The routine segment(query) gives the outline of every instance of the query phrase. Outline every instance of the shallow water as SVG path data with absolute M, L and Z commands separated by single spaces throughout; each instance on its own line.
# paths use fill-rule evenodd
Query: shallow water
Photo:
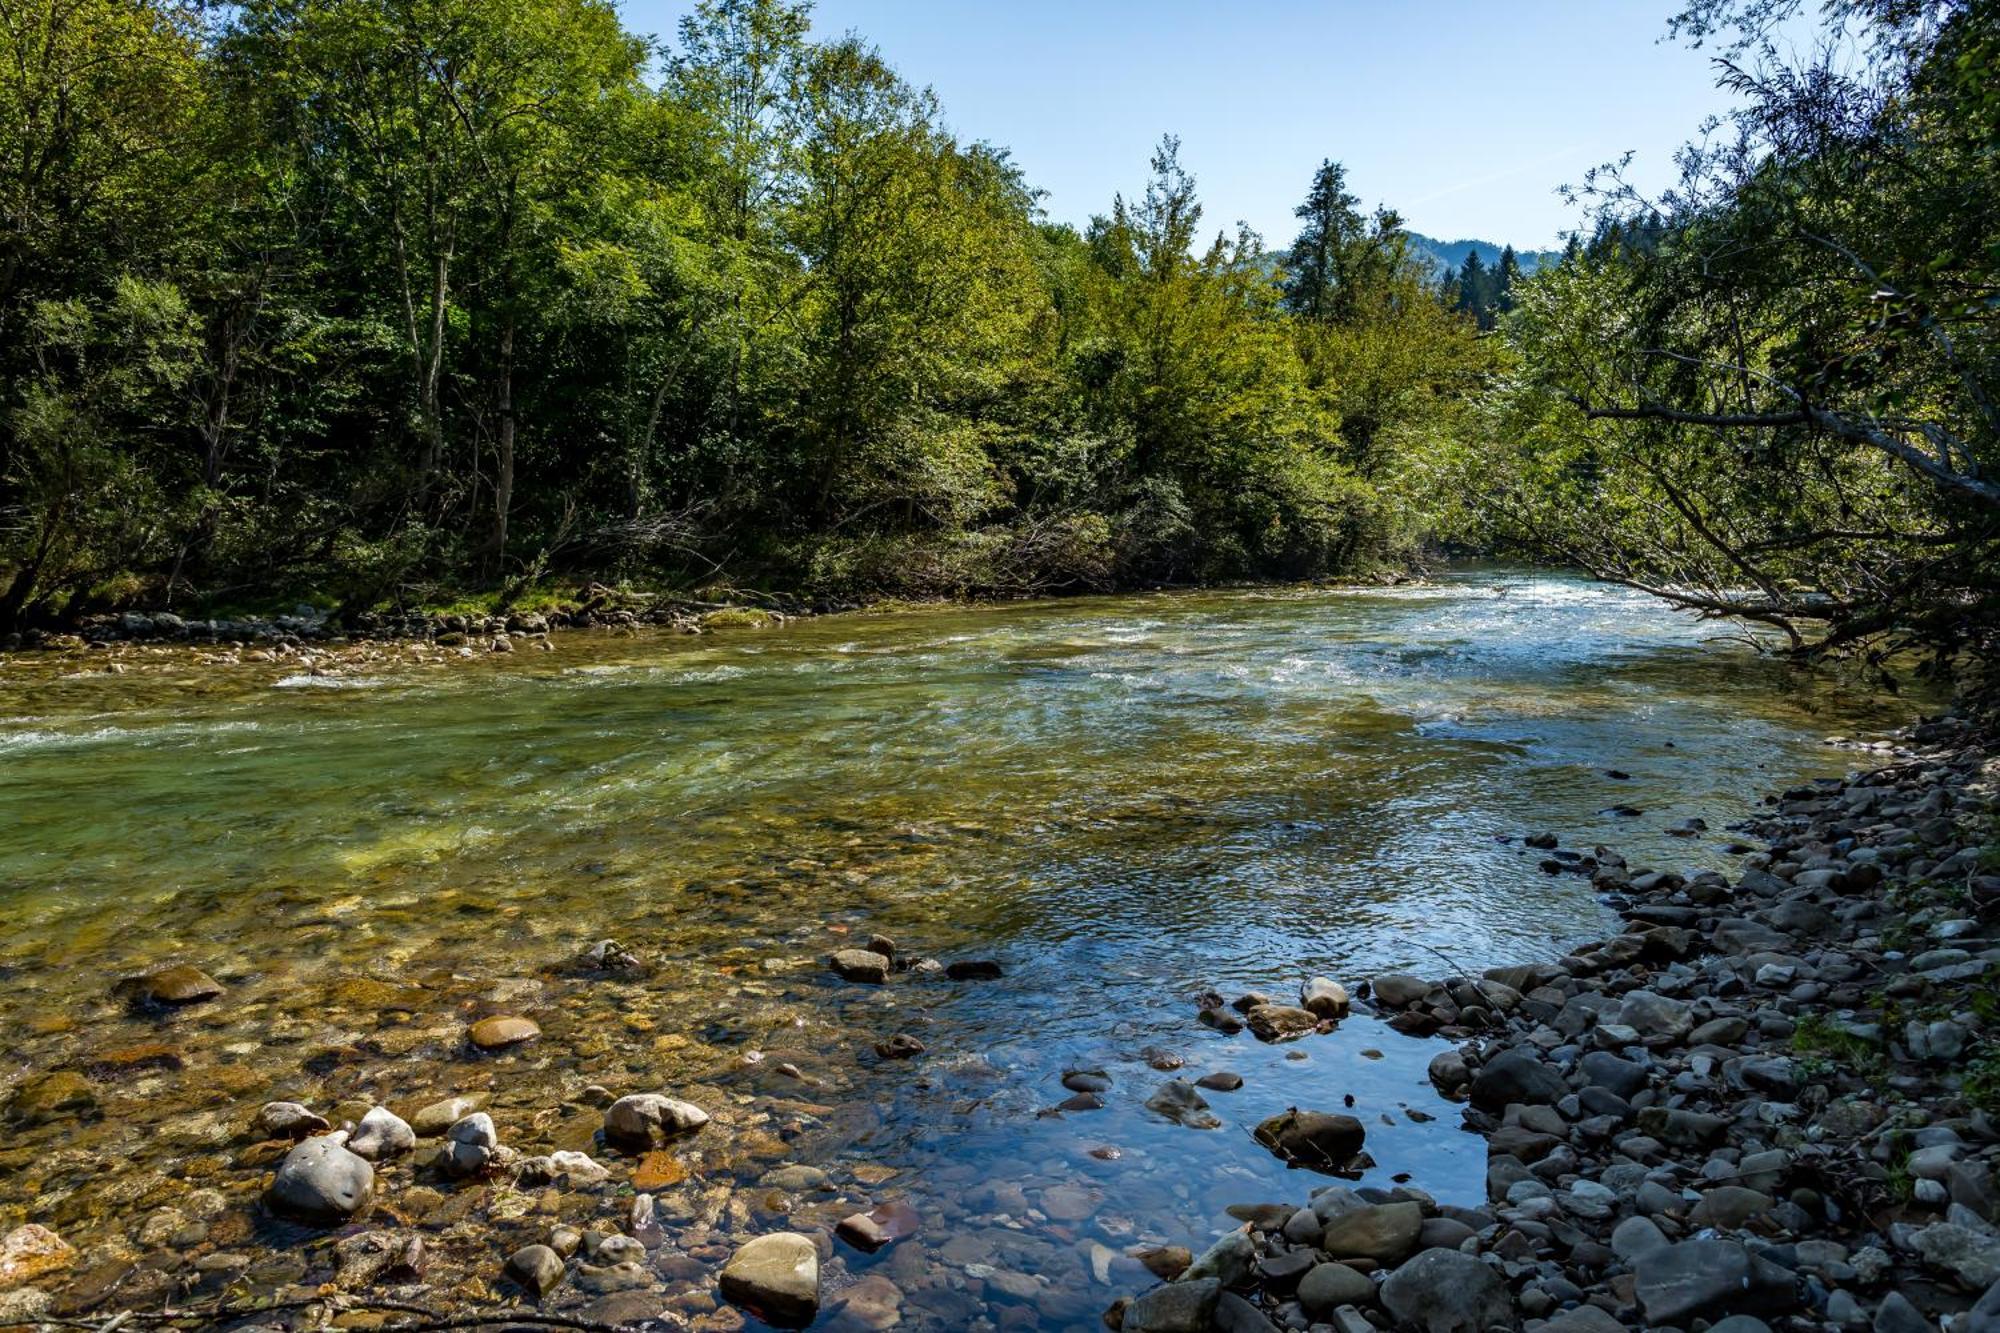
M 1473 573 L 1424 589 L 1169 594 L 833 618 L 764 631 L 558 635 L 555 649 L 431 665 L 398 659 L 317 677 L 290 664 L 205 667 L 184 651 L 129 654 L 124 676 L 82 672 L 83 658 L 0 663 L 0 991 L 8 1084 L 55 1069 L 85 1074 L 95 1105 L 13 1130 L 0 1161 L 0 1222 L 46 1221 L 90 1253 L 72 1301 L 105 1287 L 114 1306 L 208 1254 L 246 1257 L 208 1266 L 252 1293 L 325 1275 L 326 1238 L 259 1219 L 253 1203 L 269 1173 L 244 1126 L 264 1099 L 410 1108 L 460 1090 L 488 1091 L 503 1140 L 526 1151 L 583 1146 L 612 1163 L 582 1089 L 670 1090 L 711 1108 L 717 1123 L 677 1150 L 690 1178 L 658 1195 L 668 1234 L 652 1274 L 663 1303 L 722 1328 L 711 1273 L 737 1239 L 786 1226 L 823 1227 L 872 1200 L 909 1198 L 925 1217 L 920 1235 L 872 1258 L 835 1244 L 826 1290 L 873 1271 L 897 1284 L 904 1328 L 1084 1328 L 1145 1274 L 1122 1258 L 1101 1282 L 1090 1258 L 1150 1241 L 1206 1244 L 1233 1203 L 1301 1199 L 1313 1184 L 1256 1147 L 1246 1129 L 1284 1106 L 1357 1107 L 1381 1184 L 1402 1173 L 1447 1201 L 1479 1202 L 1484 1153 L 1423 1079 L 1435 1049 L 1356 1014 L 1335 1033 L 1275 1047 L 1197 1027 L 1192 994 L 1257 986 L 1285 999 L 1314 971 L 1348 981 L 1397 966 L 1435 973 L 1553 956 L 1608 924 L 1581 877 L 1545 875 L 1513 836 L 1548 828 L 1568 846 L 1615 845 L 1636 864 L 1724 865 L 1725 828 L 1758 792 L 1847 766 L 1823 738 L 1899 725 L 1911 707 L 1779 665 L 1632 594 L 1558 578 Z M 384 1172 L 374 1223 L 424 1226 L 444 1285 L 505 1300 L 500 1262 L 555 1221 L 624 1215 L 623 1196 L 444 1186 L 406 1165 Z M 881 930 L 914 954 L 998 959 L 1002 980 L 845 985 L 825 972 L 823 955 Z M 1244 1075 L 1241 1092 L 1207 1094 L 1224 1128 L 1193 1131 L 1147 1113 L 1149 1047 Z M 229 986 L 223 999 L 162 1020 L 132 1015 L 109 996 L 116 978 L 169 961 L 194 962 Z M 498 1058 L 467 1052 L 465 1021 L 489 1011 L 530 1015 L 545 1035 Z M 578 978 L 565 964 L 608 935 L 654 965 L 637 981 Z M 1050 1116 L 1065 1068 L 1111 1075 L 1105 1109 Z M 756 1183 L 787 1161 L 826 1169 L 832 1190 L 791 1192 Z M 902 1030 L 930 1048 L 910 1062 L 877 1061 L 871 1044 Z M 1696 815 L 1713 831 L 1692 841 L 1664 831 Z M 572 1283 L 548 1300 L 563 1308 L 591 1298 Z

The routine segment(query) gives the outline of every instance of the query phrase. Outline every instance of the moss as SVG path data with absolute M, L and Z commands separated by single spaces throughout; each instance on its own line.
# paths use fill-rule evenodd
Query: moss
M 1799 1021 L 1793 1033 L 1792 1047 L 1799 1056 L 1802 1069 L 1809 1077 L 1823 1076 L 1838 1066 L 1858 1072 L 1879 1071 L 1886 1067 L 1883 1052 L 1873 1043 L 1845 1029 L 1822 1015 L 1810 1015 Z
M 751 607 L 726 607 L 705 613 L 699 621 L 704 629 L 750 628 L 761 629 L 778 623 L 779 618 L 770 612 Z

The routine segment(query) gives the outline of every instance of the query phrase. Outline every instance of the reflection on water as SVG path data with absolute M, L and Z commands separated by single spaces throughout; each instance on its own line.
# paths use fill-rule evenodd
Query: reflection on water
M 9 1035 L 8 1081 L 60 1069 L 85 1073 L 91 1104 L 18 1130 L 0 1161 L 0 1222 L 51 1221 L 131 1284 L 209 1253 L 252 1253 L 251 1288 L 318 1278 L 321 1247 L 266 1249 L 248 1207 L 268 1170 L 246 1164 L 245 1118 L 266 1098 L 414 1106 L 455 1091 L 489 1091 L 505 1139 L 527 1150 L 592 1146 L 583 1088 L 670 1089 L 712 1106 L 718 1122 L 681 1153 L 690 1179 L 659 1194 L 669 1236 L 656 1286 L 684 1314 L 710 1314 L 713 1263 L 743 1234 L 830 1224 L 870 1199 L 910 1197 L 926 1216 L 920 1237 L 872 1258 L 837 1247 L 828 1288 L 873 1271 L 895 1283 L 908 1327 L 1086 1327 L 1139 1270 L 1099 1251 L 1212 1236 L 1228 1204 L 1303 1197 L 1306 1186 L 1250 1143 L 1245 1126 L 1288 1105 L 1358 1103 L 1383 1180 L 1405 1170 L 1441 1196 L 1476 1201 L 1484 1158 L 1423 1084 L 1430 1048 L 1357 1016 L 1334 1035 L 1276 1048 L 1195 1027 L 1189 995 L 1208 986 L 1290 992 L 1303 977 L 1543 958 L 1604 924 L 1584 882 L 1545 876 L 1507 835 L 1552 828 L 1570 846 L 1612 841 L 1636 861 L 1719 864 L 1720 849 L 1663 833 L 1693 815 L 1722 830 L 1749 793 L 1843 767 L 1820 737 L 1900 723 L 1905 710 L 1718 643 L 1639 596 L 1559 579 L 1478 574 L 1419 589 L 1157 595 L 845 618 L 703 637 L 567 635 L 554 652 L 316 676 L 282 664 L 212 669 L 170 652 L 123 676 L 75 675 L 75 659 L 0 665 L 0 1029 Z M 383 1182 L 389 1218 L 436 1228 L 469 1214 L 486 1228 L 443 1261 L 489 1284 L 506 1253 L 563 1220 L 607 1215 L 602 1197 L 425 1189 L 402 1167 Z M 1002 981 L 844 986 L 823 971 L 824 952 L 880 930 L 921 953 L 998 957 Z M 107 995 L 114 978 L 168 959 L 196 962 L 230 986 L 225 999 L 162 1025 L 125 1015 Z M 1199 1133 L 1147 1115 L 1150 1047 L 1245 1076 L 1242 1092 L 1209 1095 L 1226 1128 Z M 545 1036 L 512 1056 L 468 1058 L 462 1025 L 481 1012 L 527 1013 Z M 579 980 L 563 963 L 610 935 L 656 964 L 638 981 Z M 1065 1068 L 1104 1068 L 1115 1082 L 1104 1110 L 1049 1116 Z M 832 1193 L 757 1184 L 786 1161 L 826 1169 Z M 214 1213 L 166 1247 L 144 1222 L 165 1208 Z M 909 1063 L 877 1061 L 872 1043 L 903 1030 L 929 1047 Z

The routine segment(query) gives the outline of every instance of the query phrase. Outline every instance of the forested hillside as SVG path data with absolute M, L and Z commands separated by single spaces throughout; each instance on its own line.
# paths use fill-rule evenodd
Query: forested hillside
M 10 8 L 0 69 L 0 501 L 0 629 L 129 604 L 168 607 L 309 597 L 346 609 L 524 589 L 547 576 L 762 584 L 821 594 L 1010 592 L 1354 570 L 1398 561 L 1426 536 L 1431 474 L 1456 447 L 1493 361 L 1468 320 L 1441 304 L 1392 213 L 1364 214 L 1331 163 L 1310 183 L 1296 246 L 1274 273 L 1255 234 L 1213 231 L 1171 136 L 1085 230 L 1050 223 L 1004 149 L 953 138 L 933 97 L 861 40 L 811 41 L 807 6 L 778 0 L 707 0 L 661 50 L 624 28 L 606 0 L 262 0 L 221 8 L 184 0 L 46 0 Z
M 2000 373 L 2000 44 L 1994 7 L 1957 0 L 1834 0 L 1812 55 L 1795 55 L 1805 0 L 1692 0 L 1672 29 L 1709 50 L 1742 111 L 1686 148 L 1677 187 L 1644 197 L 1613 167 L 1580 184 L 1584 225 L 1556 257 L 1454 241 L 1455 268 L 1386 206 L 1366 210 L 1331 157 L 1301 187 L 1294 238 L 1213 229 L 1171 134 L 1083 229 L 1052 223 L 1004 148 L 954 138 L 934 97 L 858 37 L 813 41 L 805 3 L 707 0 L 661 45 L 627 31 L 607 0 L 41 0 L 7 7 L 0 64 L 0 632 L 128 606 L 180 609 L 312 601 L 340 611 L 522 596 L 545 583 L 762 587 L 820 599 L 1014 593 L 1377 571 L 1438 542 L 1572 566 L 1774 628 L 1797 644 L 1977 643 L 2000 611 Z
M 1802 11 L 1798 0 L 1696 0 L 1675 20 L 1676 33 L 1715 52 L 1721 79 L 1743 100 L 1740 115 L 1681 154 L 1682 179 L 1661 197 L 1642 196 L 1614 169 L 1584 185 L 1596 220 L 1590 243 L 1519 289 L 1506 326 L 1513 377 L 1494 398 L 1488 460 L 1478 468 L 1499 542 L 1651 590 L 1702 613 L 1770 625 L 1799 646 L 1989 648 L 2000 605 L 2000 112 L 2000 10 L 1990 4 L 1853 0 L 1828 5 L 1818 42 L 1803 48 L 1782 26 Z

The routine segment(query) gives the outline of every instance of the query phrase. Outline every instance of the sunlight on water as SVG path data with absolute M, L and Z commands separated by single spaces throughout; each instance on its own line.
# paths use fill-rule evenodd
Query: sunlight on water
M 21 1129 L 0 1182 L 0 1220 L 52 1220 L 79 1243 L 134 1233 L 146 1214 L 129 1183 L 204 1178 L 245 1214 L 268 1173 L 236 1164 L 242 1122 L 267 1097 L 416 1104 L 465 1088 L 491 1089 L 503 1135 L 527 1148 L 589 1146 L 581 1087 L 672 1088 L 719 1111 L 686 1189 L 687 1247 L 775 1225 L 754 1182 L 778 1160 L 888 1167 L 927 1216 L 921 1260 L 947 1269 L 1011 1264 L 1041 1275 L 1036 1317 L 1051 1329 L 1088 1323 L 1115 1292 L 1095 1284 L 1075 1247 L 1209 1239 L 1226 1204 L 1305 1195 L 1241 1130 L 1283 1106 L 1358 1100 L 1382 1175 L 1411 1170 L 1434 1193 L 1476 1202 L 1484 1159 L 1423 1082 L 1432 1049 L 1357 1015 L 1333 1035 L 1277 1049 L 1195 1027 L 1190 995 L 1208 986 L 1290 993 L 1302 977 L 1546 958 L 1607 924 L 1583 880 L 1546 877 L 1510 837 L 1549 828 L 1569 847 L 1613 842 L 1636 862 L 1723 865 L 1722 830 L 1762 790 L 1845 767 L 1821 737 L 1898 725 L 1910 710 L 1761 658 L 1635 595 L 1568 580 L 1485 574 L 1407 589 L 1170 594 L 848 617 L 696 638 L 598 633 L 559 636 L 555 652 L 315 677 L 288 666 L 205 668 L 174 657 L 133 675 L 76 674 L 76 661 L 17 659 L 0 667 L 0 1015 L 10 1039 L 9 1081 L 57 1068 L 90 1070 L 96 1103 L 84 1116 Z M 1000 982 L 846 987 L 824 973 L 824 953 L 880 929 L 918 953 L 999 958 Z M 1139 1052 L 1152 1045 L 1245 1075 L 1243 1092 L 1211 1098 L 1230 1127 L 1209 1134 L 1167 1125 L 1140 1106 L 1161 1079 Z M 185 959 L 226 982 L 225 999 L 164 1024 L 127 1015 L 108 995 L 120 975 Z M 467 1056 L 463 1021 L 499 1007 L 535 1017 L 545 1036 L 505 1060 Z M 911 1327 L 963 1328 L 970 1308 L 1019 1298 L 959 1277 L 905 1308 Z M 639 983 L 579 981 L 565 962 L 610 935 L 657 964 Z M 1104 1067 L 1116 1083 L 1106 1110 L 1047 1118 L 1064 1066 Z M 1100 1200 L 1086 1220 L 1023 1225 L 1015 1201 L 1079 1180 Z M 920 1034 L 931 1054 L 910 1064 L 876 1062 L 871 1044 L 900 1029 Z M 164 1040 L 174 1059 L 126 1072 L 104 1053 Z M 1677 841 L 1663 830 L 1693 815 L 1709 821 L 1711 842 Z M 842 1207 L 801 1201 L 793 1222 L 830 1224 Z M 768 1072 L 786 1060 L 812 1082 L 803 1089 Z

